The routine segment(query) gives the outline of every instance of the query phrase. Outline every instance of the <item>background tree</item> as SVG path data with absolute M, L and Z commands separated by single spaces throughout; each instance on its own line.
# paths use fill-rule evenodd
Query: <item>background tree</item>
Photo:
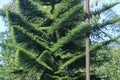
M 0 79 L 2 80 L 11 78 L 12 80 L 12 77 L 10 77 L 10 71 L 12 66 L 13 68 L 14 54 L 13 52 L 9 47 L 1 46 L 0 50 L 1 48 L 0 53 L 1 57 L 0 55 L 1 64 L 0 65 L 1 65 L 0 72 Z M 10 44 L 11 40 L 10 42 L 10 38 L 8 34 L 9 34 L 8 31 L 4 31 L 6 32 L 1 32 L 0 35 L 1 35 L 0 40 L 0 44 Z
M 94 74 L 100 75 L 98 76 L 101 77 L 102 80 L 108 80 L 106 79 L 113 80 L 119 80 L 120 79 L 119 72 L 120 74 L 119 69 L 119 64 L 120 66 L 119 62 L 119 58 L 120 58 L 119 54 L 119 50 L 120 48 L 114 47 L 109 47 L 109 52 L 108 49 L 106 53 L 106 51 L 104 51 L 105 55 L 101 54 L 102 55 L 104 56 L 102 57 L 97 57 L 97 60 L 101 60 L 100 59 L 105 62 L 100 64 L 102 64 L 100 67 L 99 65 L 97 69 L 96 67 L 96 70 Z M 102 51 L 98 51 L 102 53 L 104 52 Z M 100 63 L 99 61 L 98 65 Z
M 113 57 L 111 55 L 111 48 L 108 47 L 111 45 L 113 45 L 115 44 L 111 43 L 113 44 L 109 43 L 111 44 L 109 45 L 104 45 L 102 48 L 95 52 L 97 54 L 92 54 L 91 57 L 91 63 L 94 65 L 91 65 L 91 75 L 92 77 L 92 74 L 94 79 L 94 75 L 98 75 L 96 76 L 100 78 L 100 80 L 103 79 L 107 80 L 108 79 L 106 75 L 104 73 L 104 75 L 100 72 L 98 72 L 99 68 L 105 63 L 106 63 L 112 59 L 109 57 Z M 107 41 L 105 40 L 109 40 L 119 35 L 119 28 L 118 23 L 115 23 L 111 25 L 107 25 L 106 27 L 100 28 L 99 26 L 99 30 L 97 32 L 93 30 L 93 33 L 91 35 L 91 40 L 92 44 Z M 105 22 L 106 21 L 116 17 L 119 17 L 111 8 L 105 11 L 100 14 L 92 15 L 91 21 L 93 24 Z M 98 11 L 99 12 L 99 9 L 102 8 L 101 10 L 104 10 L 105 8 L 106 6 L 106 8 L 110 6 L 109 5 L 105 5 L 105 1 L 100 1 L 96 0 L 95 2 L 91 4 L 91 8 L 92 12 L 96 11 L 96 12 Z M 119 40 L 115 41 L 117 40 L 114 41 L 118 43 L 114 43 L 116 44 L 114 45 L 118 45 L 120 44 Z M 113 3 L 111 6 L 114 5 Z M 102 72 L 102 69 L 101 70 Z

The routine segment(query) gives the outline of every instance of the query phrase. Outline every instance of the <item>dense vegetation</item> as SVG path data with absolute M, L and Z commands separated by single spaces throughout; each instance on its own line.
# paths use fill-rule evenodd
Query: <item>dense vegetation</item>
M 6 35 L 8 35 L 7 38 L 4 36 L 5 40 L 3 40 L 1 44 L 2 50 L 2 56 L 7 59 L 4 59 L 4 64 L 1 65 L 1 73 L 2 73 L 0 77 L 4 80 L 4 78 L 8 79 L 19 80 L 70 80 L 85 80 L 85 35 L 88 31 L 91 35 L 91 37 L 97 37 L 99 40 L 99 33 L 101 33 L 109 37 L 106 33 L 105 33 L 100 30 L 104 28 L 108 25 L 114 24 L 115 23 L 120 20 L 120 18 L 118 17 L 108 20 L 102 23 L 97 22 L 93 20 L 90 24 L 85 24 L 85 17 L 86 15 L 84 11 L 83 5 L 80 0 L 15 0 L 15 1 L 10 8 L 5 9 L 1 10 L 1 15 L 5 17 L 8 25 L 9 29 Z M 101 80 L 101 78 L 108 78 L 105 76 L 101 76 L 103 72 L 99 73 L 98 74 L 99 69 L 98 67 L 107 66 L 104 64 L 109 61 L 111 57 L 104 55 L 109 53 L 109 47 L 107 47 L 108 44 L 119 39 L 120 36 L 116 36 L 118 37 L 112 38 L 110 36 L 110 39 L 103 42 L 95 41 L 95 42 L 91 40 L 90 52 L 91 54 L 91 79 L 94 80 Z M 107 5 L 103 7 L 103 8 L 96 11 L 92 11 L 90 15 L 91 17 L 100 15 L 103 12 L 118 4 L 119 3 L 112 3 L 114 4 Z

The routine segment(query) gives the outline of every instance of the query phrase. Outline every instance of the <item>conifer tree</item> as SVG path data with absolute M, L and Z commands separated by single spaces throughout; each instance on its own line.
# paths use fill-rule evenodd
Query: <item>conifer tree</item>
M 21 74 L 20 80 L 24 80 L 28 79 L 35 80 L 33 79 L 42 80 L 84 80 L 85 78 L 85 35 L 88 31 L 91 34 L 99 31 L 99 28 L 103 28 L 107 25 L 113 24 L 114 23 L 120 20 L 120 18 L 117 18 L 109 20 L 103 23 L 86 24 L 84 23 L 86 14 L 85 13 L 83 9 L 83 4 L 81 4 L 81 0 L 15 0 L 15 4 L 14 8 L 10 9 L 8 9 L 5 13 L 3 10 L 3 14 L 6 14 L 7 23 L 9 27 L 10 35 L 11 39 L 12 39 L 10 44 L 1 44 L 2 46 L 6 46 L 10 48 L 11 48 L 15 55 L 14 67 L 12 68 L 10 72 L 16 74 Z M 93 44 L 90 47 L 90 52 L 93 53 L 102 48 L 103 45 L 107 45 L 109 43 L 119 38 L 119 35 L 118 37 L 104 42 Z M 118 4 L 119 3 L 115 3 L 108 6 L 108 5 L 101 9 L 94 12 L 91 12 L 90 16 L 94 15 L 94 16 L 98 15 L 102 12 Z M 96 80 L 96 76 L 94 74 L 95 78 Z

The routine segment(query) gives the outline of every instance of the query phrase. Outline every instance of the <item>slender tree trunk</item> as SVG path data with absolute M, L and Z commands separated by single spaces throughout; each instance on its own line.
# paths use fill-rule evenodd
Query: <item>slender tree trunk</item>
M 90 80 L 90 54 L 89 49 L 90 45 L 90 41 L 89 34 L 90 36 L 89 32 L 87 33 L 86 34 L 86 80 Z M 85 5 L 86 6 L 85 9 L 86 15 L 87 13 L 86 20 L 86 24 L 89 24 L 90 20 L 90 19 L 89 13 L 90 14 L 89 10 L 90 12 L 89 8 L 90 10 L 89 5 L 89 0 L 86 0 Z

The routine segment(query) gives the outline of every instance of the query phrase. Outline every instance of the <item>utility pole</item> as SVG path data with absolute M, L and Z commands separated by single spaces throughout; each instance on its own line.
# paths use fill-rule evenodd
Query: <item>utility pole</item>
M 89 36 L 90 36 L 89 32 L 87 33 L 86 34 L 86 80 L 90 80 L 90 53 L 89 49 L 90 45 L 90 40 Z M 85 19 L 86 24 L 89 24 L 90 22 L 90 13 L 89 0 L 85 0 L 85 11 L 87 15 L 86 16 L 86 21 Z

